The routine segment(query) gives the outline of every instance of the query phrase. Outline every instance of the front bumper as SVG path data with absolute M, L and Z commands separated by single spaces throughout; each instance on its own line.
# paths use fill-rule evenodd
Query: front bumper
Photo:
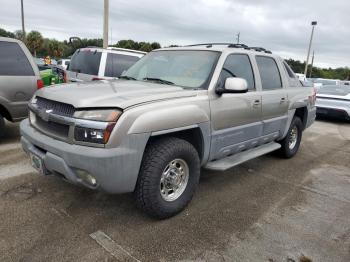
M 47 174 L 55 174 L 64 177 L 67 181 L 94 189 L 98 189 L 110 193 L 121 193 L 132 192 L 135 187 L 144 150 L 150 134 L 133 134 L 126 137 L 118 148 L 99 148 L 70 144 L 55 139 L 45 135 L 32 127 L 27 119 L 20 123 L 21 141 L 23 148 L 26 153 L 33 153 L 39 156 L 42 160 Z M 77 176 L 77 170 L 84 170 L 97 179 L 97 186 L 93 187 L 87 184 Z

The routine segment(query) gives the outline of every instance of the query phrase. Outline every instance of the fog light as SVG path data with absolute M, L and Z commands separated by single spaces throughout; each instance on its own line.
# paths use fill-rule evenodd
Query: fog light
M 84 182 L 91 186 L 95 187 L 97 185 L 97 181 L 95 177 L 94 177 L 89 173 L 83 170 L 77 169 L 76 172 L 77 176 Z

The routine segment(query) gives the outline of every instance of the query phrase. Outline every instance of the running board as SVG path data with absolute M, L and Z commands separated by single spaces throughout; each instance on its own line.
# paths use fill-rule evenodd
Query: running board
M 209 162 L 203 167 L 210 170 L 220 171 L 224 171 L 235 166 L 247 161 L 263 155 L 276 150 L 280 148 L 281 146 L 280 144 L 275 142 L 270 142 L 272 143 L 265 144 L 258 147 L 254 148 L 229 156 L 225 158 L 214 161 Z

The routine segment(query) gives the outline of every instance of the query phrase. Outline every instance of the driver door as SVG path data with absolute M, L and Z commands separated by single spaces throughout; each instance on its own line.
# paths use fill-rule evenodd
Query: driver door
M 248 84 L 248 92 L 233 94 L 227 93 L 217 96 L 210 101 L 211 112 L 212 134 L 210 160 L 219 159 L 253 147 L 258 145 L 258 140 L 262 134 L 263 127 L 262 120 L 262 100 L 260 92 L 256 92 L 255 85 L 255 80 L 253 71 L 249 56 L 246 54 L 230 54 L 226 59 L 217 84 L 221 88 L 225 83 L 226 78 L 231 77 L 239 77 L 245 79 Z

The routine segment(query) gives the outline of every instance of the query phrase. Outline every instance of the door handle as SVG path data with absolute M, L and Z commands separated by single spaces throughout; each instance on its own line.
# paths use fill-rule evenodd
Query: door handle
M 288 100 L 284 97 L 282 97 L 280 101 L 280 103 L 283 103 L 287 101 Z
M 253 105 L 253 107 L 257 107 L 260 106 L 261 101 L 257 99 L 258 100 L 254 100 Z

